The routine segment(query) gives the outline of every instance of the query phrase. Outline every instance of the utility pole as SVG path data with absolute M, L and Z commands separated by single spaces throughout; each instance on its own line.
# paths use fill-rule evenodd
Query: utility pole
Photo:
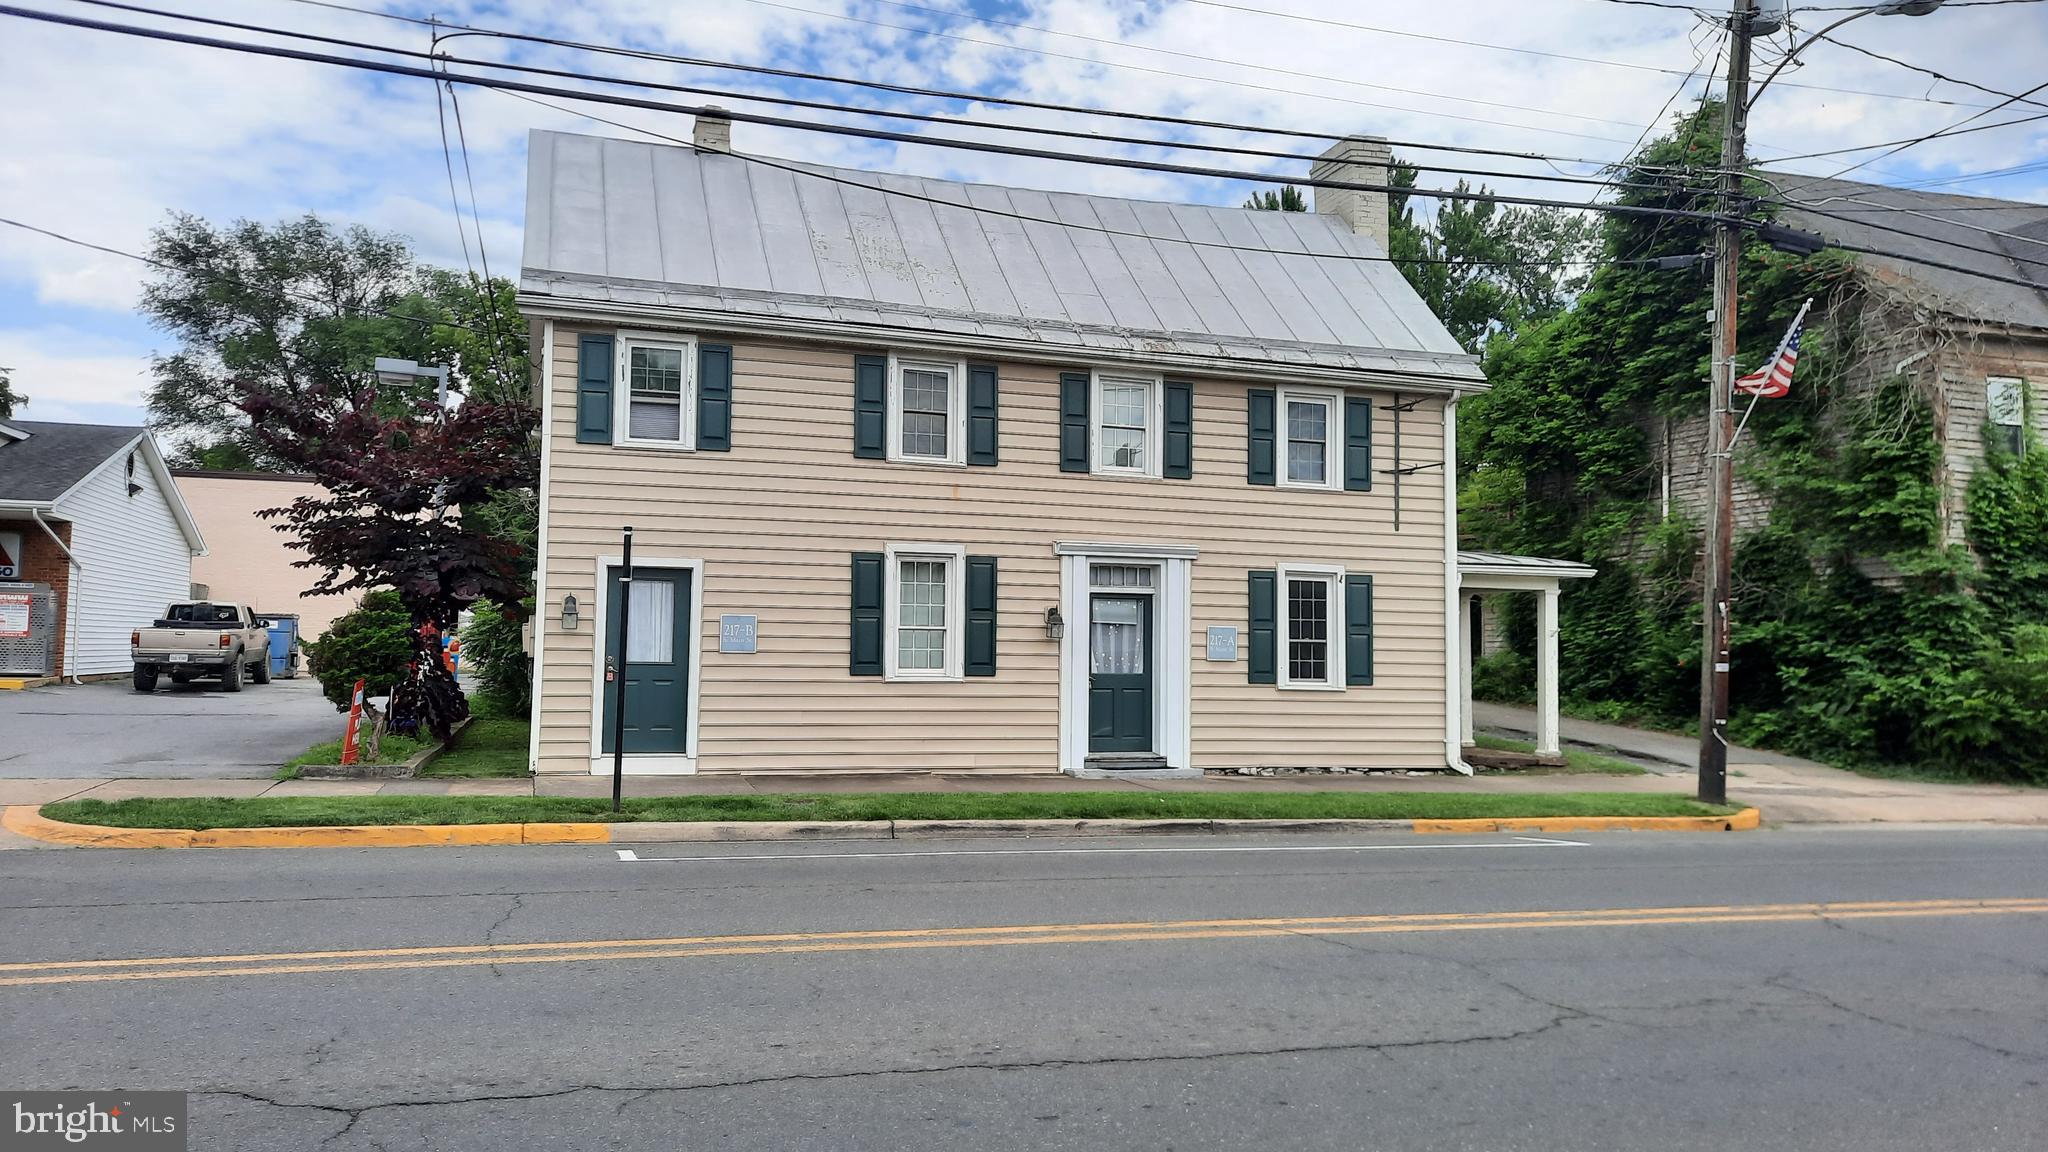
M 1743 235 L 1735 221 L 1740 215 L 1748 98 L 1753 0 L 1733 0 L 1729 20 L 1730 37 L 1718 210 L 1722 220 L 1716 226 L 1712 328 L 1712 362 L 1708 427 L 1709 484 L 1705 566 L 1697 796 L 1703 803 L 1724 803 L 1726 796 L 1727 752 L 1726 728 L 1729 708 L 1729 631 L 1733 536 L 1732 398 L 1737 343 L 1738 267 Z

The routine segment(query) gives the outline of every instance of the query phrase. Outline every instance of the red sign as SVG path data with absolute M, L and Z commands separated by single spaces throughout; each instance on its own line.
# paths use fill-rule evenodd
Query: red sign
M 358 679 L 354 686 L 350 711 L 346 727 L 340 763 L 344 765 L 351 765 L 357 763 L 358 751 L 358 735 L 359 723 L 364 703 L 365 686 L 363 679 Z
M 28 595 L 0 594 L 0 638 L 22 638 L 29 634 L 30 627 L 31 601 Z

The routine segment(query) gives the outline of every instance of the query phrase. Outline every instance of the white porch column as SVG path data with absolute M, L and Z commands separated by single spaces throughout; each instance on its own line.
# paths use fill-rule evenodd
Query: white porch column
M 1536 753 L 1540 755 L 1555 755 L 1559 753 L 1559 718 L 1560 714 L 1558 690 L 1559 673 L 1558 586 L 1554 584 L 1541 590 L 1536 632 L 1537 646 L 1537 716 Z
M 1473 608 L 1477 598 L 1474 593 L 1466 592 L 1459 595 L 1458 626 L 1456 630 L 1460 684 L 1462 743 L 1468 746 L 1474 744 L 1472 630 Z

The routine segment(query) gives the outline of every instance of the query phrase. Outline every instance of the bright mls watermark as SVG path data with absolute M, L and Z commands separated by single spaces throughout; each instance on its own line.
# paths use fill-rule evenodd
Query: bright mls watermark
M 0 1151 L 21 1152 L 78 1148 L 141 1152 L 168 1152 L 187 1149 L 187 1093 L 164 1091 L 134 1092 L 45 1091 L 41 1092 L 0 1092 Z

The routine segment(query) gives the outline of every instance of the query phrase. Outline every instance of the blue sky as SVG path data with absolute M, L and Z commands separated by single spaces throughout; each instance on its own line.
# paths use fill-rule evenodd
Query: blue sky
M 1713 55 L 1712 29 L 1687 13 L 1582 0 L 1441 0 L 1437 3 L 1275 1 L 1246 11 L 1196 0 L 1019 0 L 1007 4 L 950 0 L 625 0 L 416 4 L 362 0 L 365 7 L 590 42 L 1051 101 L 1604 160 L 1619 158 L 1679 85 L 1678 75 Z M 405 234 L 423 259 L 460 268 L 463 258 L 445 175 L 431 84 L 7 20 L 0 35 L 0 215 L 134 252 L 171 211 L 271 221 L 307 212 Z M 34 402 L 20 414 L 31 419 L 140 422 L 149 354 L 170 348 L 134 311 L 144 266 L 0 226 L 0 361 Z M 1751 122 L 1763 158 L 1933 132 L 1997 100 L 1836 46 L 1818 44 L 1771 88 Z M 740 151 L 886 170 L 1181 200 L 1238 203 L 1250 185 L 868 141 L 737 124 Z M 1925 18 L 1869 17 L 1840 32 L 1846 42 L 2009 92 L 2039 84 L 2048 50 L 2048 4 L 1953 8 Z M 629 136 L 633 133 L 472 88 L 460 93 L 492 270 L 506 275 L 519 262 L 525 131 L 539 127 Z M 952 115 L 981 121 L 1074 126 L 1060 114 L 932 101 L 464 37 L 446 49 L 460 55 Z M 1943 190 L 2048 202 L 2048 119 L 1918 146 L 1853 175 L 1887 183 L 1934 180 L 2040 162 L 2042 170 L 1943 185 Z M 429 45 L 426 29 L 290 0 L 230 0 L 168 5 L 188 13 L 418 49 Z M 690 134 L 686 116 L 588 106 L 593 113 L 677 137 Z M 46 10 L 163 27 L 174 22 L 57 0 L 36 0 Z M 1313 153 L 1317 144 L 1209 131 L 1204 141 Z M 1583 200 L 1587 188 L 1494 180 L 1517 191 Z M 1296 163 L 1193 158 L 1191 162 L 1304 174 Z M 1855 157 L 1793 163 L 1785 170 L 1828 174 Z M 1343 28 L 1288 19 L 1278 12 L 1325 17 L 1380 29 Z M 1152 127 L 1093 123 L 1095 131 L 1168 135 Z M 1480 160 L 1471 166 L 1543 172 L 1526 162 Z M 1005 138 L 983 127 L 943 127 L 947 135 Z M 816 115 L 726 99 L 728 106 L 805 117 Z M 2018 104 L 1979 123 L 2047 110 Z M 1527 52 L 1446 43 L 1418 36 L 1477 41 Z M 1102 153 L 1161 155 L 1124 146 L 1096 145 Z M 1783 35 L 1761 47 L 1766 60 L 1784 51 Z M 1835 14 L 1797 16 L 1811 28 Z M 1057 29 L 1067 37 L 988 21 Z

